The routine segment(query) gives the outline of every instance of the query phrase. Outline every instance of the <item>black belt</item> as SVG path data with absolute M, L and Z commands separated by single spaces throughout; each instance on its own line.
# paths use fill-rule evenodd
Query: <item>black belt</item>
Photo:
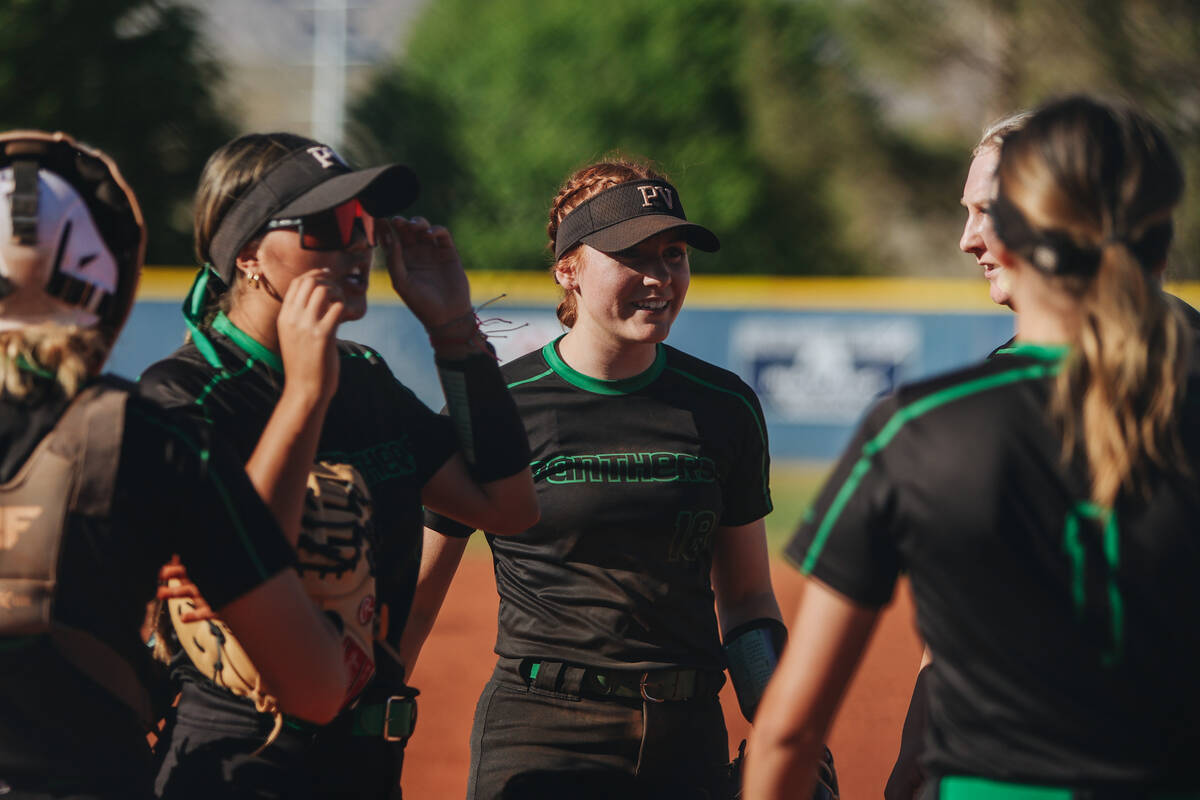
M 363 702 L 343 712 L 327 725 L 321 726 L 290 716 L 284 715 L 284 724 L 296 730 L 313 733 L 341 729 L 346 729 L 350 735 L 380 737 L 389 742 L 405 742 L 414 733 L 417 717 L 417 702 L 414 694 L 388 696 L 380 702 Z
M 724 673 L 720 671 L 682 668 L 639 671 L 599 669 L 560 662 L 527 660 L 520 664 L 520 674 L 529 684 L 554 691 L 600 697 L 612 697 L 640 700 L 651 703 L 684 701 L 699 697 L 715 697 L 725 682 Z

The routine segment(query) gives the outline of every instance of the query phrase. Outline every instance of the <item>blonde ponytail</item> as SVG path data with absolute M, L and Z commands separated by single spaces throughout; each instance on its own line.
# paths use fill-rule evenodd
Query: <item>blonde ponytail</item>
M 1157 285 L 1123 245 L 1111 243 L 1103 250 L 1099 270 L 1080 297 L 1077 353 L 1058 377 L 1052 408 L 1063 429 L 1065 458 L 1081 441 L 1091 475 L 1091 500 L 1104 507 L 1111 507 L 1123 486 L 1142 487 L 1151 463 L 1165 469 L 1184 462 L 1174 419 L 1190 345 L 1186 324 Z
M 992 216 L 998 239 L 1075 300 L 1071 337 L 1074 350 L 1057 380 L 1050 410 L 1063 429 L 1063 459 L 1086 456 L 1092 502 L 1110 509 L 1122 492 L 1148 489 L 1148 480 L 1155 467 L 1172 473 L 1186 468 L 1176 418 L 1189 357 L 1191 331 L 1158 285 L 1173 232 L 1171 216 L 1183 193 L 1183 173 L 1177 156 L 1160 128 L 1138 111 L 1076 95 L 1045 105 L 1031 116 L 1024 127 L 1003 139 Z
M 98 330 L 47 324 L 0 332 L 0 394 L 7 398 L 20 399 L 29 395 L 38 377 L 53 379 L 67 398 L 74 397 L 89 377 L 99 372 L 109 348 L 106 337 Z

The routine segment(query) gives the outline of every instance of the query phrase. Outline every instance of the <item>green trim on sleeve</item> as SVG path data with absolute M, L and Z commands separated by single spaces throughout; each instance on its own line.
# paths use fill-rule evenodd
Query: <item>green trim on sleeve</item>
M 863 445 L 861 454 L 828 508 L 800 567 L 801 572 L 807 575 L 811 573 L 831 531 L 863 479 L 870 470 L 874 456 L 884 449 L 907 423 L 945 404 L 994 388 L 1022 381 L 1043 378 L 1059 371 L 1059 363 L 1032 365 L 974 379 L 932 393 L 898 409 L 877 434 Z
M 758 414 L 752 402 L 742 393 L 716 385 L 676 367 L 670 367 L 669 371 L 679 375 L 684 378 L 707 388 L 734 396 L 738 399 L 748 408 L 759 433 L 763 454 L 762 473 L 764 498 L 766 499 L 768 513 L 774 508 L 770 498 L 769 481 L 769 455 L 765 424 Z

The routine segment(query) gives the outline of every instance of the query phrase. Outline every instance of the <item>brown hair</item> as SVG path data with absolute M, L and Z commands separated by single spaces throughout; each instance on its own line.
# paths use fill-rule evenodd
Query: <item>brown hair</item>
M 569 212 L 600 192 L 613 186 L 637 180 L 667 180 L 666 176 L 648 161 L 618 155 L 603 159 L 575 171 L 560 188 L 551 204 L 547 229 L 550 251 L 554 253 L 558 226 Z M 565 292 L 557 308 L 557 315 L 561 323 L 568 328 L 574 327 L 577 317 L 576 296 L 571 292 Z M 579 249 L 577 245 L 564 253 L 551 268 L 552 275 L 556 270 L 560 262 L 572 269 L 579 268 Z
M 293 133 L 254 133 L 241 136 L 225 144 L 211 155 L 204 166 L 194 200 L 194 233 L 195 253 L 202 263 L 212 262 L 209 249 L 225 215 L 237 200 L 276 163 L 295 150 L 319 144 L 314 140 Z
M 1169 246 L 1171 213 L 1183 193 L 1183 177 L 1178 158 L 1159 127 L 1135 110 L 1114 107 L 1086 97 L 1070 97 L 1045 106 L 1003 142 L 997 175 L 1000 195 L 1020 212 L 1039 248 L 1062 252 L 1064 258 L 1096 266 L 1054 280 L 1077 300 L 1078 326 L 1073 335 L 1074 351 L 1057 378 L 1052 409 L 1063 428 L 1065 458 L 1082 446 L 1090 471 L 1092 501 L 1110 508 L 1120 491 L 1141 486 L 1151 465 L 1177 470 L 1183 462 L 1175 415 L 1182 391 L 1190 340 L 1185 323 L 1162 292 L 1157 277 Z
M 84 328 L 48 323 L 0 332 L 0 397 L 19 399 L 30 394 L 37 374 L 53 378 L 67 398 L 74 397 L 82 387 L 88 377 L 98 373 L 110 350 L 110 342 L 103 330 L 96 328 Z

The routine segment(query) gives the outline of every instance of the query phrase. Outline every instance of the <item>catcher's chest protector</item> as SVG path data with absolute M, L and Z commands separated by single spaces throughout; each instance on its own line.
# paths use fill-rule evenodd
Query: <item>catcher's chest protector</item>
M 95 385 L 84 390 L 11 480 L 0 486 L 0 637 L 48 635 L 60 654 L 132 708 L 145 725 L 152 723 L 149 697 L 131 665 L 107 644 L 85 631 L 64 625 L 54 619 L 54 602 L 61 546 L 70 513 L 102 518 L 110 516 L 122 441 L 126 392 Z

